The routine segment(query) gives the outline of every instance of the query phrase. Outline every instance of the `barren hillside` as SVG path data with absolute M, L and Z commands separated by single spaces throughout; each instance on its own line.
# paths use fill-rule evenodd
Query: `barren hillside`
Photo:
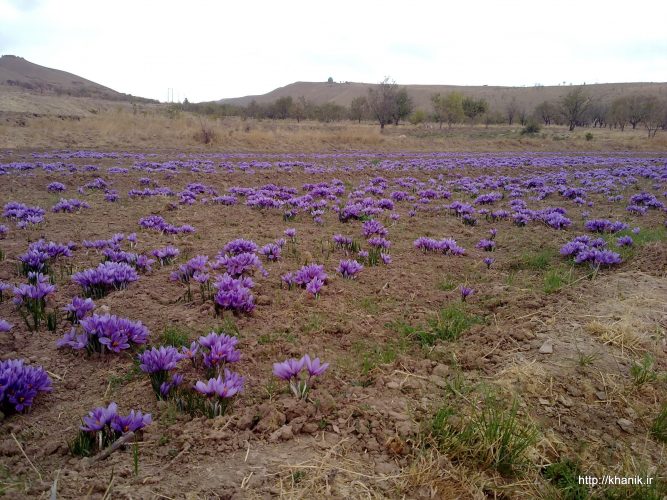
M 530 109 L 546 100 L 556 100 L 568 90 L 569 86 L 504 87 L 496 86 L 415 85 L 414 85 L 406 85 L 417 108 L 430 109 L 430 98 L 433 94 L 457 91 L 478 98 L 485 98 L 493 109 L 502 110 L 514 97 L 519 105 Z M 315 82 L 297 82 L 278 88 L 266 94 L 223 99 L 218 102 L 245 106 L 253 100 L 260 104 L 272 102 L 281 97 L 289 96 L 296 98 L 301 96 L 317 104 L 332 102 L 346 106 L 356 97 L 367 95 L 368 89 L 376 84 L 351 82 L 337 83 Z M 593 97 L 602 101 L 608 101 L 620 95 L 639 93 L 659 94 L 667 97 L 667 83 L 610 83 L 585 85 Z

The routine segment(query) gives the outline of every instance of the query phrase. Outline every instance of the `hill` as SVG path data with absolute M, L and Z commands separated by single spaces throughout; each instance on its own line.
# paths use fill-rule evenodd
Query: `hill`
M 78 97 L 85 97 L 116 101 L 157 102 L 148 99 L 140 98 L 127 94 L 120 93 L 114 90 L 71 73 L 38 65 L 23 58 L 11 55 L 3 55 L 0 59 L 0 90 L 8 90 L 1 87 L 9 87 L 42 95 L 52 95 Z
M 557 100 L 571 88 L 570 86 L 545 86 L 523 87 L 431 85 L 409 85 L 405 85 L 417 108 L 431 109 L 430 99 L 433 94 L 457 91 L 472 97 L 486 99 L 492 109 L 503 110 L 508 103 L 515 99 L 518 105 L 530 110 L 544 101 Z M 302 96 L 316 104 L 331 102 L 348 107 L 354 97 L 366 96 L 369 88 L 377 84 L 350 82 L 337 83 L 315 82 L 296 82 L 261 95 L 252 95 L 241 97 L 221 99 L 219 103 L 245 106 L 254 100 L 259 104 L 270 103 L 281 97 L 290 96 L 295 99 Z M 607 83 L 585 85 L 586 89 L 594 98 L 603 102 L 607 102 L 621 95 L 644 93 L 661 95 L 667 98 L 667 83 Z

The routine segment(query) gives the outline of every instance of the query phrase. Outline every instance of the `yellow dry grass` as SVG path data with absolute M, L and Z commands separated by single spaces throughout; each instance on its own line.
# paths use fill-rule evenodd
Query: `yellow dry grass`
M 575 129 L 574 133 L 561 126 L 545 127 L 541 133 L 531 137 L 520 135 L 520 126 L 458 126 L 440 129 L 433 125 L 415 126 L 408 124 L 389 126 L 382 133 L 376 123 L 338 122 L 334 123 L 258 120 L 229 117 L 222 119 L 211 119 L 183 112 L 170 113 L 167 106 L 141 105 L 134 110 L 129 105 L 121 104 L 99 107 L 90 102 L 90 111 L 73 119 L 65 119 L 54 116 L 22 116 L 23 127 L 10 119 L 0 124 L 0 148 L 23 149 L 61 148 L 178 150 L 187 151 L 299 152 L 369 150 L 376 151 L 450 151 L 473 152 L 498 151 L 552 151 L 611 150 L 654 151 L 667 149 L 667 133 L 660 133 L 650 141 L 643 130 Z M 212 139 L 208 145 L 201 140 L 202 130 L 210 131 Z M 595 136 L 590 142 L 585 139 L 587 131 Z
M 636 325 L 627 320 L 623 320 L 611 323 L 604 323 L 596 320 L 588 323 L 584 327 L 587 332 L 599 338 L 605 344 L 614 346 L 620 348 L 623 355 L 626 351 L 635 354 L 642 349 L 641 341 L 640 337 L 636 334 Z

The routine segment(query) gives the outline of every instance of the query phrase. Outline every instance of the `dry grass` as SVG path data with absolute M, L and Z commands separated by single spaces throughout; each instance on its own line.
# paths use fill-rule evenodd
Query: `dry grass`
M 521 136 L 519 126 L 461 126 L 439 129 L 434 126 L 414 126 L 407 124 L 389 127 L 382 133 L 375 123 L 338 122 L 329 124 L 313 122 L 243 120 L 237 117 L 229 117 L 219 120 L 205 118 L 182 112 L 169 113 L 169 107 L 144 105 L 134 110 L 126 104 L 117 104 L 101 107 L 91 100 L 87 105 L 91 110 L 79 110 L 77 120 L 64 120 L 55 116 L 21 116 L 25 126 L 18 126 L 10 120 L 0 125 L 0 148 L 21 149 L 25 148 L 160 149 L 191 151 L 203 151 L 305 152 L 365 150 L 394 151 L 404 150 L 423 151 L 505 151 L 528 150 L 540 151 L 615 150 L 653 151 L 667 148 L 667 134 L 662 133 L 652 140 L 647 139 L 645 131 L 594 129 L 576 129 L 572 134 L 563 127 L 547 127 L 535 137 Z M 214 139 L 207 144 L 201 139 L 202 126 L 213 133 Z M 586 132 L 593 132 L 594 140 L 585 141 Z
M 589 333 L 596 336 L 605 344 L 611 345 L 620 348 L 623 354 L 627 351 L 635 355 L 642 350 L 641 339 L 635 334 L 636 326 L 627 321 L 621 321 L 610 323 L 605 323 L 595 320 L 585 325 L 585 330 Z

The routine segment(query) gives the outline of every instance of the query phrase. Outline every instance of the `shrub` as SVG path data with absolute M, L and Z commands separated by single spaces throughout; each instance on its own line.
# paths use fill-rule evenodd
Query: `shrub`
M 541 128 L 540 125 L 534 122 L 529 122 L 521 131 L 521 135 L 534 135 L 540 132 Z

